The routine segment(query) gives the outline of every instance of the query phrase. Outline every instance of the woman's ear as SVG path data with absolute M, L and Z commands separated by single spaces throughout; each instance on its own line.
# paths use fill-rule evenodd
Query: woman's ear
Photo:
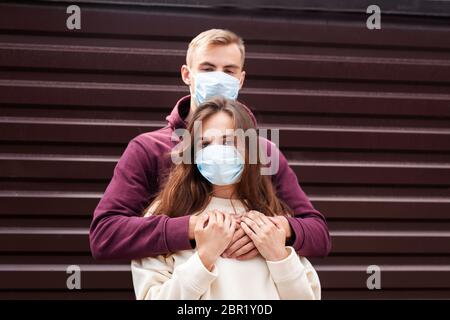
M 184 64 L 181 68 L 181 76 L 183 81 L 186 85 L 191 86 L 192 81 L 191 78 L 191 74 L 190 70 L 188 66 Z

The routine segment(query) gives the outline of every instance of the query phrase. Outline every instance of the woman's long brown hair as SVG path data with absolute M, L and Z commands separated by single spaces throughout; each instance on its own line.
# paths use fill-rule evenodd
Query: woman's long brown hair
M 197 107 L 187 128 L 190 134 L 191 139 L 185 142 L 185 147 L 178 153 L 181 158 L 184 152 L 190 149 L 190 159 L 189 163 L 182 162 L 172 167 L 164 183 L 162 188 L 148 208 L 153 206 L 152 215 L 167 215 L 173 217 L 199 213 L 205 209 L 211 198 L 213 189 L 211 183 L 202 176 L 194 162 L 194 146 L 196 142 L 194 135 L 194 122 L 199 121 L 205 121 L 213 115 L 222 112 L 230 116 L 234 122 L 234 129 L 241 129 L 245 132 L 249 129 L 255 129 L 255 125 L 247 109 L 239 102 L 222 98 L 214 98 Z M 241 200 L 248 210 L 256 210 L 268 216 L 292 214 L 292 210 L 283 202 L 276 195 L 270 176 L 261 174 L 261 165 L 260 153 L 258 149 L 256 163 L 251 164 L 249 160 L 249 139 L 245 139 L 245 166 L 239 183 L 238 181 L 235 196 Z M 262 147 L 258 142 L 258 148 Z

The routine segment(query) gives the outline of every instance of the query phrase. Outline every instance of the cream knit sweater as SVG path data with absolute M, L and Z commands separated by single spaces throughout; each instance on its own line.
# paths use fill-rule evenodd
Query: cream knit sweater
M 311 264 L 306 258 L 298 256 L 292 247 L 288 247 L 291 255 L 280 261 L 267 261 L 260 256 L 246 261 L 219 257 L 211 272 L 203 265 L 196 250 L 184 250 L 176 253 L 141 259 L 132 261 L 131 266 L 134 288 L 137 299 L 186 299 L 190 300 L 209 299 L 321 299 L 320 281 L 316 272 Z M 225 212 L 244 213 L 245 208 L 240 201 L 213 197 L 204 212 L 216 209 Z M 151 214 L 151 207 L 145 215 Z

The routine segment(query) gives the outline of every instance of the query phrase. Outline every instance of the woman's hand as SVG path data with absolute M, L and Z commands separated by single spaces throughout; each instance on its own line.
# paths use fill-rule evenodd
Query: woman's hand
M 276 219 L 272 219 L 257 211 L 252 210 L 242 218 L 241 227 L 253 242 L 261 255 L 268 261 L 278 261 L 287 257 L 289 253 L 285 246 L 286 238 L 286 232 L 280 222 Z
M 211 271 L 215 262 L 219 256 L 223 253 L 230 243 L 236 228 L 236 219 L 229 214 L 222 213 L 214 209 L 214 212 L 210 212 L 201 216 L 197 221 L 194 233 L 200 259 L 207 269 Z

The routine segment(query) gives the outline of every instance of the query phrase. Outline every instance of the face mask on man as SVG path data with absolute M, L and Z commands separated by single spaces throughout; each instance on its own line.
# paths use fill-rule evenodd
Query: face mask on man
M 221 186 L 234 184 L 239 181 L 244 169 L 244 160 L 236 147 L 223 145 L 209 145 L 197 152 L 195 162 L 200 173 L 212 184 Z
M 235 100 L 237 99 L 240 86 L 240 81 L 234 77 L 223 72 L 219 71 L 215 71 L 211 72 L 199 72 L 195 74 L 194 79 L 195 84 L 194 89 L 194 93 L 191 94 L 198 106 L 214 96 L 221 96 L 228 99 Z

